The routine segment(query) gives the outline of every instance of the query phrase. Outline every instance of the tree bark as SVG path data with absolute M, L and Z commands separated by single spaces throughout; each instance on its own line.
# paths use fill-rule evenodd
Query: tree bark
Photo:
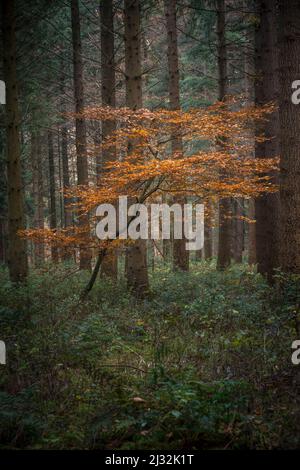
M 12 282 L 20 282 L 25 280 L 28 272 L 28 266 L 26 250 L 26 241 L 18 236 L 18 231 L 25 228 L 25 222 L 23 202 L 23 188 L 21 174 L 19 128 L 20 120 L 18 106 L 18 89 L 16 67 L 16 41 L 15 30 L 16 24 L 14 0 L 2 0 L 2 29 L 4 52 L 4 75 L 6 86 L 6 122 L 8 171 L 7 176 L 8 180 L 7 184 L 8 190 L 8 211 L 9 217 L 8 226 L 9 246 L 8 261 L 10 278 Z
M 72 0 L 71 6 L 72 20 L 72 32 L 73 54 L 74 93 L 75 101 L 75 107 L 76 113 L 80 113 L 84 107 L 83 76 L 82 51 L 81 42 L 79 6 L 78 0 Z M 88 163 L 87 154 L 86 131 L 85 119 L 76 117 L 76 132 L 77 174 L 77 181 L 79 186 L 88 184 Z M 80 248 L 80 269 L 91 269 L 91 250 L 87 248 Z M 79 214 L 79 227 L 87 227 L 89 224 L 89 220 L 87 215 Z
M 62 122 L 60 128 L 61 155 L 62 165 L 62 173 L 63 195 L 63 207 L 64 219 L 63 224 L 65 228 L 66 228 L 72 225 L 72 211 L 69 206 L 70 201 L 66 194 L 66 190 L 70 187 L 70 174 L 69 170 L 68 147 L 68 137 L 67 122 L 64 116 L 66 112 L 65 98 L 64 97 L 66 85 L 65 80 L 66 82 L 64 67 L 64 61 L 62 61 L 61 66 L 61 71 L 60 86 L 62 98 L 61 100 L 61 104 Z
M 176 17 L 176 0 L 164 0 L 167 35 L 167 45 L 169 88 L 169 105 L 171 110 L 180 110 L 179 72 L 178 57 L 177 32 Z M 185 271 L 189 271 L 189 252 L 186 248 L 186 241 L 184 237 L 181 239 L 173 239 L 173 266 L 175 270 L 178 269 Z M 182 137 L 177 128 L 172 135 L 171 148 L 173 154 L 179 153 L 183 154 L 183 146 Z M 183 212 L 184 203 L 186 202 L 186 197 L 176 196 L 174 198 L 174 202 L 180 204 Z M 184 229 L 182 225 L 182 234 Z
M 233 241 L 232 245 L 233 247 L 232 254 L 233 258 L 236 263 L 242 263 L 243 259 L 244 241 L 244 223 L 241 217 L 244 215 L 244 207 L 243 202 L 244 202 L 242 198 L 237 198 L 232 202 L 234 215 L 233 224 Z
M 245 99 L 248 106 L 254 106 L 254 53 L 250 52 L 247 49 L 244 56 L 244 87 Z M 250 264 L 256 264 L 256 223 L 247 223 L 245 224 L 247 231 L 247 238 L 245 241 L 245 245 L 247 242 L 248 262 Z M 248 218 L 255 221 L 255 201 L 252 197 L 247 203 L 244 202 L 245 208 L 246 206 Z M 249 132 L 248 144 L 251 149 L 251 156 L 255 157 L 254 151 L 255 137 L 255 132 L 251 129 Z M 250 44 L 255 42 L 255 28 L 251 26 L 250 35 Z M 244 8 L 246 12 L 249 4 L 248 0 L 244 0 Z
M 57 229 L 57 222 L 56 199 L 56 192 L 55 175 L 54 154 L 53 143 L 53 139 L 52 132 L 48 131 L 47 137 L 48 141 L 48 152 L 49 174 L 49 221 L 50 229 Z M 58 250 L 56 246 L 51 246 L 51 256 L 53 261 L 56 262 L 58 261 Z
M 300 28 L 300 4 L 298 0 L 281 1 L 279 3 L 280 30 L 281 34 L 280 41 L 279 75 L 280 81 L 280 103 L 281 149 L 280 172 L 280 214 L 281 218 L 280 237 L 280 264 L 283 271 L 300 274 L 300 120 L 299 105 L 294 105 L 291 99 L 292 91 L 292 82 L 300 78 L 300 38 L 299 34 Z
M 207 261 L 213 257 L 213 243 L 212 222 L 212 207 L 210 203 L 208 203 L 208 209 L 205 215 L 204 222 L 204 257 Z
M 34 227 L 40 229 L 44 229 L 44 212 L 43 189 L 43 179 L 42 166 L 41 157 L 42 159 L 41 150 L 41 138 L 39 132 L 32 131 L 31 136 L 31 154 L 33 185 L 34 216 Z M 44 262 L 45 258 L 45 249 L 43 243 L 39 242 L 34 244 L 34 261 L 36 266 L 38 266 Z
M 273 101 L 277 101 L 279 89 L 278 76 L 278 66 L 276 22 L 276 3 L 272 0 L 257 0 L 256 6 L 259 22 L 256 29 L 255 36 L 255 103 L 257 106 Z M 279 266 L 279 198 L 278 194 L 266 194 L 256 199 L 255 204 L 256 226 L 256 246 L 257 270 L 271 280 L 273 275 L 274 269 Z M 256 132 L 257 136 L 263 133 L 268 140 L 261 142 L 256 142 L 255 147 L 255 158 L 268 158 L 278 156 L 280 152 L 279 145 L 279 134 L 280 130 L 279 121 L 279 115 L 276 110 L 267 122 L 262 125 L 257 126 Z M 273 175 L 273 183 L 275 180 L 275 175 Z
M 142 107 L 142 80 L 140 30 L 140 5 L 139 0 L 124 0 L 125 14 L 125 64 L 126 86 L 126 106 L 134 110 Z M 144 297 L 149 290 L 146 250 L 146 244 L 145 240 L 138 240 L 128 247 L 126 255 L 126 272 L 128 288 L 138 297 Z
M 229 218 L 232 210 L 231 198 L 223 198 L 219 203 L 219 234 L 217 267 L 221 270 L 225 269 L 229 266 L 231 261 L 232 223 L 231 219 Z M 225 0 L 217 0 L 217 17 L 218 57 L 218 100 L 223 102 L 228 92 L 227 58 L 227 52 L 225 32 Z M 222 150 L 222 144 L 221 140 L 218 144 Z
M 102 74 L 101 79 L 101 90 L 102 106 L 115 107 L 115 74 L 114 51 L 114 27 L 113 4 L 112 0 L 104 0 L 100 2 L 101 32 L 101 70 Z M 103 260 L 100 273 L 113 279 L 117 278 L 118 259 L 115 251 L 111 251 Z M 113 121 L 102 121 L 102 142 L 105 142 L 106 138 L 114 133 L 116 129 L 116 123 Z M 116 159 L 116 148 L 111 146 L 108 150 L 104 147 L 102 150 L 103 171 L 105 171 L 105 163 L 113 161 Z

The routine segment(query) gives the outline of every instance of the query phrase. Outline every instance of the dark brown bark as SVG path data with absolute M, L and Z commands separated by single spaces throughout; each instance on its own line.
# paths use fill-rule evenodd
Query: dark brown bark
M 278 77 L 278 66 L 276 20 L 276 3 L 272 0 L 258 0 L 256 4 L 259 22 L 257 25 L 255 33 L 255 105 L 261 105 L 273 101 L 277 101 L 279 88 Z M 278 194 L 266 194 L 256 199 L 255 204 L 256 226 L 256 248 L 257 268 L 259 272 L 267 276 L 270 281 L 272 279 L 273 271 L 279 264 L 279 198 Z M 255 149 L 255 158 L 266 158 L 278 156 L 280 152 L 279 147 L 279 116 L 276 110 L 267 122 L 262 125 L 257 126 L 256 133 L 258 136 L 264 133 L 267 140 L 264 142 L 256 142 Z
M 72 0 L 71 6 L 72 20 L 72 32 L 73 54 L 74 93 L 75 99 L 75 107 L 76 113 L 80 113 L 84 107 L 83 75 L 82 52 L 81 40 L 79 7 L 78 0 Z M 88 163 L 87 154 L 86 131 L 86 124 L 84 119 L 77 117 L 76 120 L 76 138 L 77 168 L 77 179 L 78 185 L 88 185 Z M 80 248 L 80 269 L 91 269 L 91 250 L 87 248 Z M 88 215 L 79 214 L 79 226 L 86 227 L 89 225 Z
M 61 78 L 60 87 L 62 96 L 61 105 L 62 121 L 60 129 L 60 138 L 61 152 L 62 174 L 63 196 L 63 211 L 64 217 L 63 224 L 65 228 L 72 225 L 72 211 L 69 206 L 71 201 L 67 198 L 66 192 L 70 186 L 69 162 L 68 155 L 68 135 L 67 122 L 64 116 L 66 112 L 66 108 L 64 95 L 66 91 L 66 84 L 65 82 L 66 78 L 64 70 L 64 61 L 62 61 L 61 66 Z
M 256 225 L 253 221 L 253 223 L 248 223 L 248 263 L 251 264 L 256 264 Z M 255 201 L 251 198 L 248 205 L 248 216 L 250 220 L 255 221 Z
M 125 9 L 124 13 L 125 27 L 125 64 L 126 86 L 126 106 L 132 109 L 137 109 L 142 107 L 142 80 L 141 57 L 140 22 L 140 5 L 139 0 L 125 0 L 124 5 Z M 145 240 L 138 240 L 128 247 L 126 255 L 126 272 L 128 288 L 136 295 L 143 298 L 149 290 L 146 250 L 146 244 Z
M 171 110 L 176 110 L 180 109 L 179 71 L 178 56 L 177 34 L 176 17 L 176 0 L 164 0 L 166 22 L 167 38 L 167 44 L 169 92 L 169 106 Z M 173 239 L 173 265 L 174 269 L 179 269 L 187 272 L 189 268 L 189 252 L 186 248 L 186 241 L 184 237 L 181 239 Z M 183 153 L 183 145 L 180 130 L 176 129 L 172 135 L 171 145 L 172 153 Z M 186 201 L 185 197 L 174 196 L 174 203 L 179 203 L 182 207 Z
M 2 0 L 2 27 L 4 58 L 4 77 L 6 85 L 6 103 L 5 107 L 6 113 L 7 153 L 8 170 L 7 174 L 8 202 L 8 230 L 9 246 L 8 261 L 10 278 L 12 282 L 19 282 L 24 281 L 27 275 L 28 267 L 26 249 L 26 241 L 18 236 L 18 231 L 25 228 L 25 222 L 23 202 L 23 190 L 21 174 L 19 129 L 18 90 L 16 67 L 16 56 L 15 17 L 14 0 Z
M 115 107 L 115 74 L 114 51 L 114 29 L 113 6 L 112 0 L 103 0 L 100 4 L 101 32 L 101 92 L 102 106 Z M 117 278 L 118 259 L 115 252 L 112 252 L 104 258 L 101 268 L 101 273 L 113 279 Z M 102 121 L 102 142 L 105 142 L 105 139 L 114 133 L 116 129 L 116 123 L 113 121 Z M 108 150 L 104 147 L 102 150 L 103 171 L 105 171 L 105 163 L 113 161 L 116 159 L 116 148 L 111 146 Z M 101 177 L 97 172 L 98 182 Z
M 242 263 L 243 258 L 244 242 L 244 223 L 242 217 L 244 214 L 244 207 L 243 202 L 244 202 L 242 198 L 238 198 L 232 201 L 234 217 L 233 221 L 232 238 L 232 257 L 236 263 Z
M 49 174 L 49 196 L 50 194 L 49 203 L 49 224 L 51 229 L 57 229 L 57 222 L 56 199 L 56 192 L 55 175 L 54 154 L 53 143 L 53 139 L 52 132 L 48 130 L 47 140 L 48 138 L 48 152 Z M 58 261 L 58 250 L 56 246 L 51 246 L 51 256 L 53 261 L 56 262 Z
M 40 229 L 44 229 L 44 212 L 43 189 L 42 155 L 41 152 L 41 137 L 39 133 L 33 131 L 31 135 L 31 160 L 32 164 L 33 186 L 34 216 L 34 227 Z M 45 248 L 43 243 L 34 243 L 34 259 L 35 265 L 39 265 L 44 262 L 45 258 Z
M 278 2 L 280 6 L 280 56 L 279 61 L 280 95 L 281 154 L 280 167 L 280 218 L 281 222 L 280 233 L 280 266 L 286 272 L 300 274 L 300 118 L 299 105 L 293 104 L 291 99 L 292 91 L 292 82 L 300 77 L 300 4 L 297 0 L 282 1 Z
M 254 103 L 254 54 L 247 49 L 244 55 L 244 92 L 247 105 L 252 106 Z M 256 223 L 245 223 L 245 224 L 246 231 L 245 238 L 245 250 L 247 247 L 248 260 L 249 264 L 256 264 Z M 255 201 L 252 197 L 247 204 L 244 200 L 244 204 L 248 218 L 254 221 L 255 219 Z M 255 133 L 252 129 L 248 131 L 248 144 L 250 148 L 251 156 L 255 158 L 254 149 L 254 141 Z M 251 42 L 255 40 L 255 29 L 252 25 L 249 33 Z M 246 12 L 249 4 L 247 0 L 244 0 L 244 8 Z
M 219 231 L 218 254 L 217 265 L 218 269 L 224 269 L 229 266 L 231 261 L 232 223 L 230 218 L 232 207 L 231 198 L 223 198 L 219 203 Z M 227 52 L 225 32 L 225 0 L 217 0 L 217 27 L 218 49 L 218 98 L 222 103 L 228 93 L 227 57 Z M 217 145 L 222 148 L 222 141 L 220 140 Z

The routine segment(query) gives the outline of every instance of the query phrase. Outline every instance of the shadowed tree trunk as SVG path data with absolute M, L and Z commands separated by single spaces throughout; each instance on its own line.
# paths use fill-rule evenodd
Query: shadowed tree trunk
M 168 74 L 169 86 L 169 105 L 171 110 L 176 110 L 180 109 L 179 71 L 178 58 L 177 33 L 176 18 L 176 0 L 164 0 L 167 35 Z M 186 248 L 186 241 L 184 237 L 180 239 L 173 239 L 173 265 L 174 269 L 179 269 L 187 272 L 189 268 L 189 252 Z M 182 138 L 177 128 L 173 133 L 171 143 L 172 153 L 183 153 L 183 147 Z M 175 196 L 173 201 L 180 204 L 183 212 L 183 208 L 186 201 L 185 197 Z M 183 216 L 182 219 L 182 233 L 184 233 L 184 229 Z
M 276 32 L 276 3 L 271 0 L 257 0 L 256 5 L 259 22 L 256 29 L 255 34 L 255 104 L 260 105 L 277 100 L 279 88 L 278 77 L 278 62 Z M 256 226 L 256 247 L 257 267 L 259 272 L 265 275 L 271 280 L 274 268 L 278 267 L 279 263 L 279 198 L 278 194 L 266 194 L 256 199 L 255 204 Z M 279 147 L 279 116 L 276 110 L 271 116 L 268 121 L 257 127 L 256 132 L 258 136 L 263 133 L 268 140 L 261 142 L 256 142 L 255 149 L 255 158 L 267 158 L 278 156 L 280 152 Z
M 63 194 L 63 205 L 64 219 L 63 224 L 65 228 L 72 225 L 72 210 L 67 206 L 71 203 L 66 195 L 65 189 L 67 190 L 70 186 L 69 162 L 68 159 L 68 136 L 67 123 L 66 119 L 62 116 L 62 123 L 60 129 L 61 141 L 61 150 L 62 172 Z M 62 61 L 61 66 L 61 82 L 60 84 L 62 100 L 61 101 L 61 111 L 62 115 L 64 115 L 66 112 L 65 98 L 64 97 L 66 85 L 66 78 L 64 68 L 64 61 Z
M 236 263 L 242 263 L 243 258 L 244 240 L 244 223 L 241 217 L 244 215 L 244 207 L 243 202 L 244 202 L 242 198 L 238 198 L 232 201 L 234 216 L 233 222 L 232 239 L 232 254 L 233 258 Z
M 80 20 L 78 0 L 72 0 L 71 6 L 72 20 L 72 33 L 73 55 L 74 92 L 75 100 L 75 107 L 76 113 L 80 113 L 84 107 L 83 78 L 83 72 L 81 44 L 80 24 Z M 86 131 L 86 127 L 85 120 L 77 117 L 76 120 L 76 138 L 77 168 L 77 179 L 78 185 L 88 185 L 88 165 L 87 154 Z M 91 269 L 91 250 L 86 248 L 80 248 L 80 269 Z M 86 215 L 79 214 L 79 227 L 88 226 L 89 222 L 88 216 Z
M 115 74 L 114 51 L 114 28 L 113 7 L 112 0 L 102 0 L 100 4 L 101 30 L 101 71 L 102 75 L 101 79 L 101 90 L 102 106 L 106 106 L 115 107 Z M 117 277 L 118 258 L 114 250 L 104 258 L 101 268 L 101 273 L 111 278 L 116 279 Z M 116 159 L 116 147 L 111 147 L 108 149 L 102 147 L 102 153 L 103 171 L 105 171 L 105 163 L 113 161 Z M 116 123 L 113 121 L 102 121 L 102 142 L 116 130 Z
M 41 138 L 39 133 L 33 131 L 31 135 L 31 152 L 33 187 L 34 213 L 34 228 L 44 229 L 44 215 L 43 192 L 43 180 L 41 146 Z M 34 243 L 34 259 L 35 265 L 39 265 L 44 262 L 45 258 L 45 251 L 43 243 Z
M 213 245 L 212 221 L 212 207 L 210 203 L 206 203 L 208 204 L 208 209 L 206 213 L 205 212 L 204 227 L 204 258 L 209 260 L 213 257 L 213 253 L 212 249 Z
M 280 30 L 281 34 L 280 41 L 279 73 L 280 81 L 280 110 L 281 142 L 280 181 L 280 213 L 281 217 L 280 244 L 280 264 L 283 271 L 300 274 L 300 268 L 300 120 L 299 105 L 294 105 L 291 99 L 293 81 L 300 78 L 300 3 L 296 0 L 283 1 L 279 1 L 280 9 Z
M 227 52 L 225 32 L 225 0 L 217 0 L 217 26 L 218 48 L 218 100 L 223 102 L 228 92 L 227 58 Z M 219 203 L 219 233 L 218 252 L 217 267 L 222 270 L 229 266 L 231 261 L 231 254 L 232 220 L 228 217 L 231 213 L 231 198 L 223 198 Z M 219 140 L 218 144 L 222 150 L 222 142 Z
M 10 278 L 12 282 L 19 282 L 24 281 L 27 275 L 28 267 L 25 240 L 19 237 L 18 231 L 25 228 L 25 222 L 23 202 L 23 190 L 21 174 L 19 129 L 18 92 L 16 68 L 16 56 L 15 17 L 14 0 L 2 0 L 2 27 L 4 58 L 4 77 L 6 85 L 6 103 L 5 107 L 6 113 L 7 155 L 8 168 L 7 177 L 8 199 L 8 237 L 9 243 L 8 262 Z
M 132 109 L 137 109 L 142 107 L 142 81 L 141 58 L 140 29 L 140 7 L 139 0 L 124 0 L 125 12 L 125 64 L 126 86 L 126 106 Z M 149 289 L 146 250 L 146 244 L 145 240 L 137 240 L 128 247 L 126 255 L 126 272 L 128 288 L 138 297 L 142 297 L 146 295 Z
M 247 105 L 253 106 L 254 102 L 254 54 L 247 50 L 244 57 L 244 89 L 245 97 Z M 256 223 L 246 223 L 247 231 L 247 238 L 248 260 L 249 264 L 256 264 Z M 252 197 L 246 205 L 248 218 L 255 221 L 255 201 Z M 249 131 L 249 141 L 248 143 L 251 147 L 251 155 L 255 158 L 254 151 L 254 132 L 251 128 Z M 254 34 L 255 32 L 254 27 L 251 26 L 250 35 L 250 40 L 254 42 Z M 246 12 L 249 4 L 248 0 L 244 0 L 244 8 Z
M 48 142 L 48 151 L 49 173 L 49 193 L 50 197 L 49 202 L 49 224 L 51 229 L 55 229 L 57 226 L 57 222 L 56 199 L 56 194 L 55 187 L 56 189 L 55 178 L 54 152 L 53 145 L 53 139 L 52 132 L 48 130 L 48 136 L 47 134 Z M 51 256 L 53 261 L 56 262 L 58 261 L 58 250 L 56 246 L 51 246 Z

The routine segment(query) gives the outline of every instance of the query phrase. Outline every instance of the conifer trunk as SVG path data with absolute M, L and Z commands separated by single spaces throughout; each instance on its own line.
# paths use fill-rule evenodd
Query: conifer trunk
M 42 172 L 41 151 L 41 138 L 39 132 L 35 132 L 33 131 L 31 135 L 31 154 L 33 186 L 34 215 L 33 219 L 34 227 L 40 229 L 44 229 L 44 217 L 43 194 L 43 176 Z M 39 242 L 34 244 L 34 261 L 37 266 L 43 263 L 45 259 L 45 253 L 44 244 Z
M 48 142 L 48 152 L 49 174 L 49 196 L 50 194 L 49 203 L 49 224 L 51 229 L 56 229 L 57 225 L 56 197 L 56 194 L 55 187 L 56 189 L 55 178 L 54 151 L 53 146 L 53 139 L 52 132 L 48 130 L 48 136 L 47 134 Z M 57 247 L 51 245 L 51 256 L 53 261 L 56 262 L 58 261 L 58 252 Z
M 142 80 L 141 57 L 140 28 L 140 4 L 139 0 L 124 0 L 125 14 L 125 64 L 126 86 L 126 106 L 132 109 L 138 109 L 142 107 Z M 147 293 L 149 289 L 146 250 L 146 244 L 145 240 L 137 240 L 128 247 L 126 254 L 126 272 L 128 288 L 138 297 L 144 297 Z
M 278 100 L 279 85 L 278 80 L 278 64 L 276 22 L 276 3 L 272 0 L 257 0 L 256 6 L 259 21 L 255 33 L 255 104 L 259 106 L 263 104 Z M 255 204 L 256 226 L 256 248 L 257 268 L 259 272 L 265 275 L 271 280 L 275 268 L 279 266 L 279 198 L 278 194 L 266 194 L 256 199 Z M 267 121 L 257 127 L 256 132 L 258 136 L 264 133 L 267 140 L 263 142 L 256 142 L 255 147 L 255 158 L 268 158 L 278 156 L 280 152 L 279 145 L 279 115 L 276 110 Z
M 64 219 L 63 224 L 65 228 L 72 225 L 72 211 L 69 206 L 70 202 L 66 194 L 66 190 L 70 187 L 70 174 L 69 170 L 68 149 L 68 137 L 67 122 L 64 116 L 66 112 L 65 98 L 64 95 L 66 91 L 65 80 L 64 62 L 62 59 L 61 67 L 61 71 L 60 86 L 62 98 L 61 103 L 62 123 L 60 128 L 60 132 L 61 140 L 60 138 L 61 151 L 62 173 L 63 195 L 63 207 Z
M 167 34 L 168 66 L 169 88 L 169 105 L 171 110 L 180 110 L 179 72 L 178 57 L 177 32 L 176 17 L 176 0 L 164 0 L 166 22 Z M 179 269 L 185 271 L 189 271 L 189 252 L 186 248 L 186 241 L 184 237 L 181 239 L 173 239 L 173 265 L 174 269 Z M 177 128 L 172 135 L 171 145 L 172 153 L 176 153 L 183 154 L 183 145 L 182 138 Z M 179 203 L 183 209 L 186 198 L 179 196 L 174 196 L 174 203 Z M 182 226 L 182 234 L 184 232 Z
M 72 33 L 73 55 L 74 92 L 76 113 L 80 113 L 84 107 L 83 76 L 82 51 L 81 40 L 79 7 L 78 0 L 72 0 L 71 6 L 72 20 Z M 77 178 L 78 185 L 88 185 L 88 163 L 87 154 L 86 131 L 86 127 L 85 120 L 77 117 L 76 120 L 76 128 Z M 91 251 L 87 248 L 80 248 L 80 269 L 91 269 Z M 89 223 L 88 216 L 86 215 L 79 214 L 79 226 L 83 227 L 83 226 L 87 227 Z
M 27 276 L 28 266 L 25 240 L 19 237 L 18 231 L 25 228 L 25 222 L 23 202 L 23 188 L 21 174 L 19 127 L 20 121 L 18 107 L 18 89 L 16 67 L 16 41 L 15 30 L 16 24 L 14 0 L 2 0 L 2 28 L 4 55 L 4 77 L 6 85 L 6 103 L 5 107 L 6 115 L 7 155 L 8 168 L 7 177 L 8 199 L 8 239 L 9 245 L 8 258 L 8 262 L 10 278 L 12 282 L 21 282 L 25 280 Z
M 300 4 L 297 0 L 281 1 L 279 3 L 280 30 L 281 34 L 280 41 L 279 75 L 280 81 L 280 115 L 281 137 L 280 186 L 280 211 L 281 219 L 280 242 L 280 266 L 286 272 L 300 274 L 300 114 L 299 105 L 293 104 L 291 99 L 292 83 L 300 77 Z
M 112 0 L 103 0 L 100 4 L 101 32 L 101 92 L 102 106 L 115 107 L 115 74 L 114 51 L 114 29 L 113 6 Z M 101 273 L 113 279 L 117 279 L 117 272 L 118 260 L 115 251 L 113 251 L 104 258 L 101 268 Z M 113 121 L 102 121 L 102 142 L 116 130 L 116 123 Z M 103 148 L 102 151 L 102 159 L 103 165 L 116 159 L 116 147 L 110 147 L 109 149 Z M 104 166 L 102 171 L 105 171 Z
M 217 266 L 220 270 L 227 268 L 230 264 L 231 260 L 232 222 L 230 218 L 231 210 L 232 209 L 231 198 L 222 198 L 219 203 L 219 232 L 218 253 Z M 218 100 L 222 102 L 228 93 L 227 57 L 227 52 L 225 32 L 225 0 L 217 0 L 217 18 L 218 60 Z M 222 150 L 222 141 L 218 143 L 218 144 Z

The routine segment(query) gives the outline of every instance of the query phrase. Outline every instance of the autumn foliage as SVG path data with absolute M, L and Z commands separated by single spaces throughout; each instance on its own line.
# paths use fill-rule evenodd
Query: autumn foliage
M 260 121 L 267 120 L 274 109 L 272 104 L 257 108 L 243 105 L 242 101 L 231 98 L 225 103 L 217 103 L 209 107 L 184 111 L 156 110 L 140 109 L 135 111 L 125 108 L 98 107 L 85 109 L 79 116 L 89 121 L 115 121 L 117 130 L 104 141 L 100 147 L 94 146 L 89 148 L 89 157 L 94 156 L 105 148 L 116 148 L 117 160 L 105 164 L 100 179 L 100 184 L 92 181 L 86 186 L 75 186 L 68 189 L 67 195 L 73 208 L 78 217 L 88 212 L 91 224 L 84 226 L 74 226 L 64 229 L 29 229 L 21 233 L 36 242 L 50 243 L 65 248 L 73 248 L 88 245 L 95 248 L 108 243 L 97 239 L 94 234 L 94 210 L 100 203 L 114 203 L 120 195 L 128 195 L 138 202 L 156 201 L 162 194 L 175 195 L 184 195 L 190 198 L 190 202 L 198 202 L 217 201 L 225 197 L 240 198 L 257 198 L 261 193 L 277 191 L 271 176 L 277 169 L 278 159 L 254 159 L 249 141 L 249 132 Z M 172 154 L 170 150 L 170 136 L 174 136 L 174 132 L 182 137 L 184 144 L 184 154 L 178 153 Z M 202 150 L 193 151 L 196 146 Z M 262 135 L 256 139 L 265 139 Z

